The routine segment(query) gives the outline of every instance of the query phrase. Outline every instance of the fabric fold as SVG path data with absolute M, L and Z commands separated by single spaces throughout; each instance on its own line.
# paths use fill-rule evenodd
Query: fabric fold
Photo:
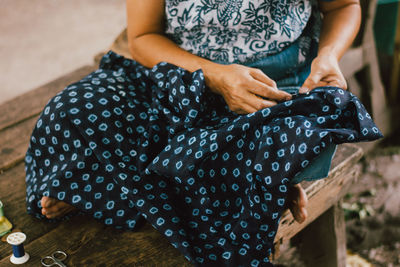
M 268 259 L 291 182 L 323 151 L 332 145 L 348 142 L 372 141 L 383 136 L 357 97 L 347 91 L 333 87 L 317 88 L 307 95 L 295 95 L 293 99 L 247 115 L 238 115 L 230 111 L 222 97 L 213 93 L 206 87 L 202 70 L 190 72 L 170 64 L 160 62 L 150 70 L 134 61 L 110 52 L 103 57 L 99 69 L 78 82 L 69 86 L 48 102 L 34 130 L 26 158 L 28 212 L 40 217 L 40 198 L 45 194 L 69 203 L 109 225 L 133 230 L 141 215 L 161 233 L 195 265 L 214 266 L 271 266 Z

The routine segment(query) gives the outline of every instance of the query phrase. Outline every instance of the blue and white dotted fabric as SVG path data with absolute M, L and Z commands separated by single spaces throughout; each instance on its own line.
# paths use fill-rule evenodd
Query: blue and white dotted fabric
M 26 156 L 27 208 L 29 213 L 42 218 L 40 200 L 42 196 L 50 196 L 71 204 L 108 225 L 132 230 L 142 216 L 160 232 L 195 265 L 214 266 L 273 266 L 268 260 L 291 180 L 330 144 L 375 140 L 382 136 L 359 100 L 349 92 L 333 87 L 315 89 L 308 95 L 297 95 L 293 99 L 248 115 L 238 115 L 230 111 L 222 98 L 206 89 L 203 74 L 200 70 L 192 73 L 167 63 L 160 63 L 150 70 L 133 61 L 110 52 L 102 58 L 100 68 L 80 81 L 69 86 L 49 101 L 36 124 Z

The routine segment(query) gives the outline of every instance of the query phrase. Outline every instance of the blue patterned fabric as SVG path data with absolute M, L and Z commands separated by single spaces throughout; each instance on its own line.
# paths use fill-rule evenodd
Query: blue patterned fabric
M 248 115 L 238 115 L 230 111 L 221 97 L 212 93 L 206 87 L 201 70 L 191 73 L 167 63 L 160 63 L 150 70 L 133 61 L 110 52 L 101 60 L 100 68 L 80 81 L 69 86 L 48 102 L 35 127 L 26 157 L 27 207 L 29 213 L 42 218 L 40 200 L 43 195 L 60 199 L 105 223 L 119 228 L 134 229 L 141 215 L 149 222 L 195 265 L 212 266 L 272 266 L 268 259 L 288 192 L 288 184 L 326 147 L 332 144 L 374 140 L 382 136 L 359 100 L 349 92 L 333 87 L 315 89 L 308 95 L 295 95 L 293 99 Z
M 279 53 L 297 40 L 300 44 L 300 57 L 296 59 L 301 63 L 309 57 L 309 49 L 313 42 L 318 42 L 321 22 L 320 14 L 316 0 L 268 0 L 262 1 L 240 0 L 203 0 L 199 1 L 193 0 L 165 0 L 165 11 L 167 23 L 166 34 L 176 43 L 185 50 L 202 57 L 215 61 L 235 63 L 243 63 L 251 61 L 256 61 L 269 55 Z

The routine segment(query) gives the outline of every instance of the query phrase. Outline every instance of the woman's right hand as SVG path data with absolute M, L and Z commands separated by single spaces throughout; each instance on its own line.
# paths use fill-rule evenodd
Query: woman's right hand
M 226 65 L 218 64 L 206 59 L 202 58 L 182 49 L 163 34 L 165 29 L 165 1 L 161 0 L 148 0 L 144 1 L 136 0 L 127 0 L 128 36 L 129 46 L 133 59 L 145 66 L 149 68 L 162 61 L 168 62 L 192 72 L 201 69 L 203 70 L 207 86 L 214 92 L 223 96 L 229 108 L 234 112 L 241 114 L 252 113 L 261 109 L 273 106 L 279 101 L 291 99 L 291 95 L 277 89 L 275 82 L 267 76 L 260 70 L 236 64 Z
M 229 108 L 234 112 L 240 114 L 246 114 L 255 112 L 261 109 L 273 106 L 278 102 L 292 99 L 291 95 L 283 91 L 277 89 L 276 83 L 261 71 L 261 70 L 237 64 L 224 65 L 218 64 L 212 64 L 212 66 L 203 69 L 207 86 L 214 92 L 223 96 Z

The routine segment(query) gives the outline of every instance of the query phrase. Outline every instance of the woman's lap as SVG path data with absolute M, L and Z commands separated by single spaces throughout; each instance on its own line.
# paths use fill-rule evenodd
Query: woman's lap
M 307 166 L 309 159 L 315 158 L 323 147 L 333 143 L 333 137 L 342 143 L 352 132 L 331 130 L 330 134 L 323 134 L 325 125 L 316 122 L 319 115 L 335 123 L 330 114 L 342 108 L 332 103 L 325 112 L 320 104 L 306 106 L 316 117 L 305 117 L 303 104 L 309 101 L 319 103 L 325 95 L 324 90 L 316 93 L 316 99 L 299 99 L 246 116 L 237 116 L 229 112 L 221 99 L 204 90 L 201 72 L 190 74 L 171 65 L 161 65 L 150 71 L 130 60 L 126 60 L 111 53 L 103 58 L 100 69 L 77 83 L 69 86 L 48 103 L 34 130 L 26 158 L 28 211 L 40 217 L 40 199 L 42 195 L 49 195 L 67 202 L 111 225 L 132 229 L 142 214 L 153 226 L 166 235 L 170 242 L 192 261 L 214 262 L 214 256 L 219 262 L 248 264 L 254 260 L 268 262 L 266 251 L 270 251 L 284 205 L 288 181 Z M 316 121 L 311 132 L 307 129 L 309 121 Z M 341 96 L 335 90 L 332 95 Z M 263 172 L 272 175 L 264 177 Z M 209 221 L 211 215 L 214 222 Z
M 140 135 L 137 131 L 137 127 L 143 127 L 141 120 L 138 116 L 139 111 L 146 112 L 146 102 L 133 101 L 134 91 L 116 89 L 121 85 L 116 79 L 112 72 L 102 71 L 85 78 L 88 81 L 82 81 L 69 86 L 48 102 L 34 130 L 26 159 L 27 171 L 27 190 L 28 212 L 40 216 L 40 198 L 45 194 L 73 205 L 84 212 L 91 214 L 105 223 L 132 229 L 140 215 L 134 207 L 133 201 L 128 199 L 127 194 L 121 191 L 121 187 L 116 182 L 115 176 L 128 176 L 131 171 L 136 169 L 137 152 L 131 147 L 140 142 Z M 90 80 L 95 81 L 100 74 L 106 80 L 105 74 L 112 79 L 105 84 L 93 84 Z

